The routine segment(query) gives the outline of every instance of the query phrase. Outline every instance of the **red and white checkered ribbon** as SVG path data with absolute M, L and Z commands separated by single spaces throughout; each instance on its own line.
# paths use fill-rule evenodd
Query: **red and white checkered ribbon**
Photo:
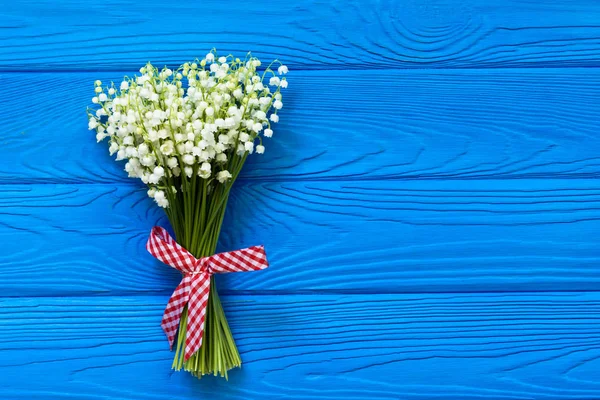
M 241 272 L 266 269 L 268 264 L 263 246 L 255 246 L 240 250 L 216 254 L 212 256 L 197 259 L 173 239 L 166 230 L 160 227 L 153 227 L 146 246 L 147 250 L 156 258 L 182 272 L 184 276 L 172 295 L 165 310 L 161 325 L 166 334 L 172 348 L 183 310 L 184 306 L 188 305 L 188 317 L 184 360 L 188 360 L 201 347 L 205 320 L 207 302 L 209 298 L 210 280 L 211 275 L 215 273 Z

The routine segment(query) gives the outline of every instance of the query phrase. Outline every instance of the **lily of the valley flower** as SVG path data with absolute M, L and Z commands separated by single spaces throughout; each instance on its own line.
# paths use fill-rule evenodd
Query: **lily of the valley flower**
M 254 153 L 263 154 L 265 149 L 260 140 L 259 135 L 269 138 L 273 135 L 271 124 L 280 120 L 277 112 L 283 108 L 281 89 L 288 86 L 286 78 L 277 76 L 287 74 L 288 68 L 276 61 L 270 65 L 279 64 L 275 72 L 270 66 L 260 72 L 261 61 L 250 55 L 243 61 L 230 56 L 219 58 L 213 50 L 201 60 L 183 64 L 176 72 L 166 67 L 160 70 L 149 63 L 140 69 L 141 75 L 126 79 L 116 86 L 102 87 L 102 81 L 94 81 L 95 95 L 91 100 L 99 108 L 89 112 L 88 128 L 95 131 L 98 142 L 109 137 L 109 152 L 116 155 L 116 160 L 127 160 L 125 168 L 130 177 L 139 178 L 150 187 L 148 193 L 160 207 L 168 207 L 171 191 L 181 189 L 172 187 L 166 182 L 171 178 L 192 179 L 193 175 L 207 181 L 207 185 L 224 184 L 231 180 L 230 161 Z

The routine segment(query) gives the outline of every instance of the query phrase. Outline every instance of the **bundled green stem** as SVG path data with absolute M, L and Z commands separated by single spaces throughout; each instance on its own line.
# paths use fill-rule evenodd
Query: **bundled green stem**
M 208 374 L 220 375 L 227 378 L 227 370 L 241 366 L 241 360 L 222 307 L 214 281 L 214 277 L 211 277 L 209 301 L 207 307 L 206 320 L 202 347 L 186 363 L 184 359 L 185 337 L 187 330 L 187 308 L 184 309 L 179 329 L 175 356 L 172 368 L 178 371 L 184 369 L 199 378 L 203 375 Z
M 220 184 L 194 176 L 190 179 L 169 177 L 174 186 L 182 187 L 181 191 L 168 190 L 170 207 L 166 211 L 176 235 L 176 240 L 197 258 L 207 257 L 215 253 L 230 190 L 245 161 L 246 156 L 236 156 L 230 160 L 229 166 L 234 173 L 233 178 L 229 183 Z M 227 370 L 241 366 L 241 359 L 227 321 L 217 290 L 214 277 L 211 277 L 203 340 L 201 349 L 184 362 L 185 337 L 187 330 L 187 307 L 183 312 L 178 332 L 173 369 L 178 370 L 184 369 L 199 378 L 203 375 L 210 374 L 227 377 Z

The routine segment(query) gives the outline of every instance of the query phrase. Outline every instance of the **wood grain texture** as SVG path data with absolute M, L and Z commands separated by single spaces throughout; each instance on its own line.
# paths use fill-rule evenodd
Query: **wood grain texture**
M 375 293 L 422 292 L 594 290 L 600 286 L 597 234 L 600 230 L 600 182 L 592 180 L 429 181 L 392 181 L 257 183 L 248 181 L 234 188 L 221 238 L 220 250 L 231 250 L 264 243 L 272 266 L 261 273 L 232 274 L 218 277 L 223 290 L 258 292 L 322 291 Z M 3 270 L 0 291 L 7 296 L 26 295 L 170 293 L 180 278 L 178 273 L 155 260 L 146 252 L 145 245 L 151 226 L 168 223 L 162 212 L 146 195 L 144 189 L 121 185 L 48 185 L 0 185 L 0 264 Z
M 0 20 L 0 70 L 95 70 L 125 67 L 135 68 L 149 60 L 162 64 L 178 64 L 203 55 L 214 46 L 224 51 L 245 54 L 249 49 L 268 60 L 278 57 L 295 68 L 348 68 L 381 67 L 420 68 L 596 66 L 600 58 L 600 4 L 592 0 L 545 2 L 517 0 L 425 0 L 412 1 L 306 0 L 284 2 L 269 0 L 258 2 L 243 0 L 228 1 L 226 8 L 217 0 L 187 3 L 184 7 L 164 7 L 164 2 L 152 0 L 134 4 L 123 0 L 83 3 L 76 0 L 49 1 L 29 0 L 3 4 Z
M 128 399 L 136 400 L 217 398 L 222 399 L 422 399 L 427 398 L 465 400 L 485 398 L 499 400 L 552 399 L 596 399 L 600 397 L 600 376 L 597 372 L 600 358 L 600 298 L 598 294 L 543 294 L 431 295 L 277 296 L 225 297 L 225 305 L 243 360 L 243 369 L 232 371 L 229 382 L 209 378 L 198 381 L 185 373 L 170 371 L 171 354 L 159 324 L 166 297 L 137 297 L 0 299 L 0 396 L 4 399 L 79 399 L 83 400 Z
M 270 180 L 446 179 L 503 178 L 596 178 L 600 172 L 600 136 L 596 134 L 600 121 L 600 110 L 595 104 L 600 91 L 600 70 L 575 70 L 429 71 L 358 71 L 296 72 L 290 78 L 293 82 L 286 95 L 284 112 L 273 139 L 266 142 L 266 154 L 252 156 L 243 174 L 245 179 Z M 122 163 L 115 163 L 108 154 L 106 143 L 96 144 L 94 134 L 88 131 L 84 107 L 90 103 L 94 79 L 99 78 L 106 82 L 123 76 L 125 72 L 107 74 L 95 73 L 1 74 L 0 85 L 5 89 L 0 92 L 0 160 L 0 183 L 131 182 L 122 170 Z
M 596 104 L 600 89 L 600 2 L 589 0 L 550 2 L 523 0 L 295 0 L 290 2 L 235 0 L 185 3 L 57 0 L 0 1 L 0 398 L 45 400 L 286 399 L 596 400 L 600 398 L 600 251 L 597 238 L 600 228 L 600 110 Z M 292 69 L 281 122 L 264 156 L 252 157 L 232 196 L 219 247 L 226 251 L 264 242 L 272 266 L 265 271 L 218 277 L 224 304 L 245 365 L 227 381 L 209 378 L 200 380 L 170 370 L 172 355 L 159 325 L 166 300 L 180 278 L 178 273 L 153 259 L 143 248 L 151 226 L 167 223 L 162 211 L 149 200 L 140 184 L 128 178 L 87 129 L 84 108 L 90 102 L 93 80 L 117 81 L 147 61 L 174 66 L 206 53 L 211 47 L 241 55 L 250 50 L 266 61 L 278 57 Z

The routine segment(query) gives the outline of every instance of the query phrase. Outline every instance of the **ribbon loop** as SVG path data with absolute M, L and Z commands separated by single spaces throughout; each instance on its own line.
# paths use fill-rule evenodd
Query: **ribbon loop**
M 153 227 L 146 246 L 147 250 L 157 259 L 183 273 L 184 277 L 171 296 L 164 313 L 161 326 L 165 333 L 172 348 L 184 307 L 188 305 L 188 317 L 184 360 L 186 361 L 201 347 L 204 329 L 206 312 L 210 289 L 210 276 L 215 273 L 243 272 L 266 269 L 268 265 L 265 251 L 263 246 L 255 246 L 244 249 L 216 254 L 212 256 L 197 259 L 173 239 L 163 227 Z
M 147 250 L 156 258 L 164 263 L 173 267 L 185 274 L 193 272 L 196 265 L 197 259 L 175 241 L 164 228 L 156 226 L 152 228 L 152 230 L 146 246 Z

